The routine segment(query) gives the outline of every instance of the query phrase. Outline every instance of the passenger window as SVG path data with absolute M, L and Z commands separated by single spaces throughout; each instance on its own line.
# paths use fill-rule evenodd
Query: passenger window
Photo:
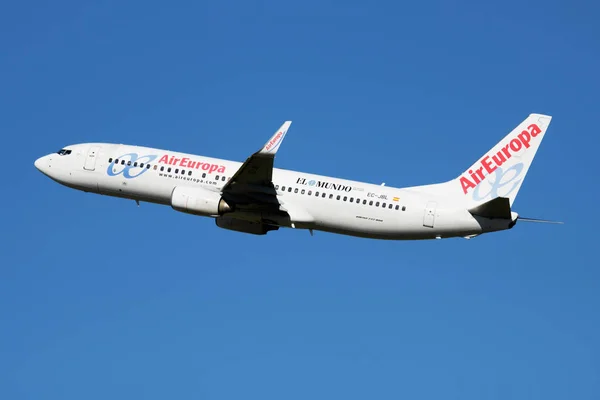
M 325 198 L 326 197 L 326 193 L 322 193 L 322 198 Z
M 367 200 L 365 200 L 367 199 L 363 200 L 363 205 L 366 205 L 367 204 Z
M 275 190 L 279 190 L 279 185 L 275 185 Z
M 109 163 L 112 163 L 113 159 L 111 158 L 109 158 Z
M 288 192 L 292 193 L 290 192 L 292 192 L 292 187 L 288 187 Z
M 125 160 L 121 160 L 121 165 L 125 165 Z
M 221 180 L 224 181 L 226 180 L 226 177 L 224 176 L 222 176 Z
M 298 193 L 298 188 L 295 188 L 294 191 L 294 193 Z
M 182 176 L 183 175 L 185 175 L 185 171 L 183 168 L 181 171 Z
M 179 169 L 177 167 L 174 172 L 175 174 L 179 173 Z
M 206 178 L 206 173 L 203 173 L 202 176 L 202 178 Z
M 376 202 L 375 205 L 377 207 L 379 207 L 380 202 Z
M 406 210 L 406 206 L 402 206 L 402 211 L 405 211 Z
M 303 188 L 301 191 L 301 194 L 304 194 L 305 192 L 305 191 Z
M 161 166 L 160 171 L 163 172 L 164 170 L 164 166 Z
M 143 168 L 144 167 L 144 163 L 140 163 L 139 167 L 140 165 L 140 168 Z
M 391 209 L 393 208 L 393 204 L 390 203 L 388 208 Z
M 334 195 L 333 197 L 333 194 L 330 194 L 329 197 L 329 199 L 333 199 Z
M 169 172 L 171 172 L 171 168 L 169 167 L 168 166 L 167 172 L 171 173 Z
M 351 197 L 349 200 L 351 203 L 355 200 Z
M 282 192 L 285 192 L 286 188 L 285 186 L 282 186 L 281 189 Z
M 337 195 L 337 200 L 340 200 L 341 196 L 339 195 Z
M 119 162 L 119 160 L 117 159 L 115 159 L 115 164 L 118 164 Z
M 131 160 L 130 162 L 129 160 L 127 163 L 128 166 L 131 166 L 132 164 Z
M 348 197 L 347 199 L 347 196 L 344 196 L 343 199 L 343 201 L 347 201 Z
M 138 163 L 136 162 L 134 162 L 134 167 L 137 167 L 138 165 Z
M 369 206 L 372 206 L 373 205 L 373 201 L 369 201 Z
M 317 197 L 319 196 L 319 192 L 317 190 L 315 193 L 316 198 Z
M 146 165 L 147 169 L 150 169 L 152 167 L 150 166 L 152 165 L 148 164 Z
M 386 203 L 382 203 L 382 207 L 385 208 L 386 208 Z
M 153 169 L 156 170 L 157 170 L 157 165 L 154 165 Z
M 218 182 L 219 179 L 219 175 L 216 175 L 215 178 Z
M 399 205 L 396 205 L 395 208 L 395 210 L 399 210 Z
M 312 195 L 312 191 L 309 190 L 307 194 L 307 195 L 311 196 L 309 195 Z

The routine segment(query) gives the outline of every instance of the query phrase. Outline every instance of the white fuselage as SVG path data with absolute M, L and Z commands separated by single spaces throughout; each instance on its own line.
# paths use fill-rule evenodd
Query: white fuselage
M 279 203 L 293 216 L 288 223 L 279 222 L 279 226 L 317 230 L 378 239 L 426 239 L 471 236 L 512 227 L 514 220 L 499 220 L 475 217 L 466 209 L 458 197 L 435 189 L 438 185 L 428 185 L 401 189 L 275 168 L 272 174 L 272 180 Z M 237 162 L 144 147 L 101 143 L 86 143 L 66 147 L 62 154 L 54 153 L 38 159 L 35 164 L 40 171 L 63 185 L 83 191 L 167 205 L 171 205 L 173 192 L 176 187 L 198 187 L 217 193 L 243 164 Z M 246 210 L 242 212 L 233 211 L 231 217 L 260 222 L 264 215 Z

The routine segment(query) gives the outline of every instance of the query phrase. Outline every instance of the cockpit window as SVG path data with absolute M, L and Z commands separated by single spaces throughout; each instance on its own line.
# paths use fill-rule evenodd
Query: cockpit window
M 71 154 L 72 150 L 62 149 L 57 152 L 57 154 L 58 154 L 62 156 Z

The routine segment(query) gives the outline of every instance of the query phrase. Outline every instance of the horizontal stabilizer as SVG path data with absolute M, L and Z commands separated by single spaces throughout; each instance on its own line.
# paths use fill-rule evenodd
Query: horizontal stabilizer
M 511 213 L 510 202 L 509 198 L 503 197 L 497 197 L 493 199 L 475 207 L 468 210 L 471 214 L 486 218 L 494 218 L 511 219 Z

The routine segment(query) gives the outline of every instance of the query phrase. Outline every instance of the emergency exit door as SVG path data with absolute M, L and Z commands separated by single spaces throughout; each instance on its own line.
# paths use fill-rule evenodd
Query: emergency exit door
M 429 201 L 431 202 L 428 202 L 425 209 L 423 225 L 426 227 L 433 228 L 434 226 L 436 209 L 437 207 L 437 203 L 433 201 Z
M 88 151 L 88 152 L 85 159 L 84 168 L 86 170 L 94 171 L 96 162 L 100 148 L 99 146 L 92 146 Z

